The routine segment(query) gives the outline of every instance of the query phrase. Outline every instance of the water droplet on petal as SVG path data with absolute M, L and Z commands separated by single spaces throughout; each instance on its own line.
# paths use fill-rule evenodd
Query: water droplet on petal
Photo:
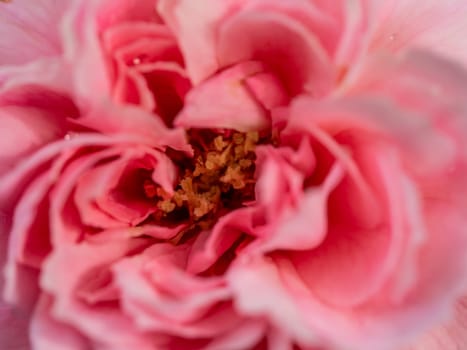
M 141 58 L 137 57 L 135 57 L 134 59 L 133 57 L 132 64 L 135 65 L 139 65 L 141 62 Z
M 393 33 L 389 36 L 389 40 L 392 41 L 393 41 L 397 38 L 397 34 Z
M 68 141 L 72 139 L 73 136 L 72 133 L 66 133 L 64 137 L 64 140 Z

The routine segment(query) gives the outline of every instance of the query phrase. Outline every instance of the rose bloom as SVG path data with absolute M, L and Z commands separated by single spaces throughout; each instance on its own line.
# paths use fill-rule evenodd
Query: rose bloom
M 467 71 L 458 39 L 446 41 L 446 59 L 429 52 L 441 36 L 464 30 L 462 1 L 428 5 L 412 29 L 402 13 L 418 10 L 414 1 L 405 1 L 233 0 L 99 0 L 39 1 L 13 0 L 0 2 L 0 255 L 4 273 L 1 283 L 5 305 L 0 305 L 0 343 L 4 349 L 202 349 L 206 350 L 453 349 L 466 345 L 462 296 L 467 286 L 467 181 Z M 439 20 L 431 31 L 425 29 L 434 17 L 426 13 L 456 19 L 449 27 Z

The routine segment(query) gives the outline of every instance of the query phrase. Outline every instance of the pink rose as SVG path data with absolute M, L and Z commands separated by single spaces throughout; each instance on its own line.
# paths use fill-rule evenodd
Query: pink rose
M 206 350 L 379 349 L 428 345 L 434 335 L 425 335 L 433 327 L 445 325 L 466 285 L 465 160 L 467 74 L 462 69 L 425 51 L 393 55 L 367 52 L 378 50 L 378 22 L 386 8 L 366 0 L 348 2 L 256 0 L 197 1 L 179 0 L 70 0 L 54 8 L 54 1 L 42 0 L 32 5 L 16 0 L 0 6 L 0 32 L 1 47 L 25 49 L 8 55 L 0 48 L 0 228 L 4 276 L 3 297 L 17 312 L 0 306 L 0 318 L 28 323 L 29 345 L 34 349 L 202 349 Z M 0 344 L 11 347 L 13 335 L 0 333 Z M 28 32 L 41 38 L 32 43 Z M 462 311 L 454 319 L 463 320 Z

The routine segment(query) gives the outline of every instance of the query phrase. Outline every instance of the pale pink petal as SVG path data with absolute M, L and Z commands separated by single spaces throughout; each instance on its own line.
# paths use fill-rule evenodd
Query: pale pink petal
M 141 249 L 148 243 L 144 240 L 136 240 L 129 241 L 115 241 L 109 242 L 105 245 L 96 245 L 84 243 L 77 245 L 64 245 L 54 250 L 47 260 L 43 268 L 41 276 L 41 288 L 55 298 L 49 315 L 59 321 L 68 323 L 83 334 L 89 339 L 102 343 L 110 348 L 121 349 L 127 348 L 152 349 L 156 339 L 152 339 L 148 334 L 142 333 L 135 329 L 130 319 L 124 316 L 117 306 L 99 309 L 95 307 L 84 299 L 79 297 L 78 291 L 85 287 L 85 283 L 89 278 L 89 274 L 93 275 L 98 272 L 109 268 L 116 261 L 135 250 Z M 102 338 L 102 334 L 112 334 L 111 337 Z
M 255 190 L 258 203 L 264 211 L 264 215 L 267 222 L 274 221 L 284 215 L 284 208 L 295 205 L 300 201 L 304 179 L 302 175 L 293 168 L 282 159 L 274 154 L 275 150 L 266 146 L 262 149 L 258 149 L 258 178 Z
M 217 262 L 224 253 L 230 249 L 235 243 L 242 239 L 242 233 L 253 235 L 257 234 L 256 226 L 260 226 L 264 221 L 261 217 L 258 209 L 254 207 L 247 207 L 242 209 L 238 209 L 221 217 L 212 229 L 201 233 L 193 243 L 193 247 L 187 261 L 187 270 L 191 273 L 200 273 L 206 270 Z
M 323 11 L 311 2 L 297 1 L 292 4 L 276 1 L 228 1 L 220 2 L 207 0 L 192 2 L 184 0 L 178 1 L 159 1 L 159 12 L 174 32 L 180 44 L 186 63 L 189 75 L 194 83 L 198 84 L 216 71 L 232 64 L 250 60 L 260 60 L 276 73 L 292 94 L 305 89 L 319 95 L 325 92 L 333 84 L 334 74 L 324 47 L 331 49 L 337 45 L 339 19 L 331 17 L 329 12 Z M 194 32 L 199 34 L 193 38 L 190 34 Z M 290 74 L 290 67 L 294 68 L 294 74 Z M 233 41 L 237 45 L 230 45 Z
M 135 225 L 146 219 L 149 215 L 157 210 L 155 199 L 146 198 L 143 188 L 145 181 L 153 181 L 169 193 L 173 191 L 173 185 L 175 181 L 176 171 L 173 165 L 163 154 L 148 148 L 134 146 L 131 150 L 121 149 L 120 158 L 116 161 L 111 161 L 91 169 L 82 175 L 77 183 L 74 195 L 75 201 L 80 212 L 83 222 L 98 227 L 108 227 L 106 223 L 114 227 L 123 224 Z
M 125 104 L 129 103 L 135 105 L 148 111 L 153 111 L 155 108 L 155 103 L 153 94 L 148 88 L 147 83 L 143 76 L 136 71 L 127 69 L 127 67 L 120 62 L 117 62 L 117 69 L 119 73 L 114 85 L 113 94 L 113 99 L 118 103 Z
M 65 122 L 63 117 L 51 114 L 46 111 L 34 108 L 33 106 L 28 107 L 20 106 L 1 106 L 0 117 L 0 174 L 4 173 L 10 169 L 24 157 L 36 150 L 43 145 L 56 139 L 64 136 L 66 132 Z M 3 105 L 0 98 L 0 106 Z
M 265 331 L 265 326 L 264 322 L 258 321 L 251 321 L 249 320 L 244 322 L 235 329 L 220 337 L 216 338 L 205 347 L 204 350 L 239 350 L 250 349 L 263 335 Z M 284 348 L 276 348 L 279 350 L 287 350 Z M 271 350 L 277 350 L 272 347 Z
M 137 257 L 123 260 L 115 266 L 114 271 L 116 282 L 122 294 L 122 301 L 126 312 L 133 317 L 135 321 L 142 329 L 160 331 L 192 337 L 209 337 L 223 332 L 237 322 L 232 311 L 225 306 L 216 311 L 214 307 L 220 303 L 229 299 L 229 292 L 220 278 L 209 278 L 197 277 L 187 273 L 183 270 L 190 246 L 180 246 L 176 247 L 166 244 L 156 244 Z M 220 322 L 216 323 L 216 319 L 224 319 L 231 316 L 231 322 Z
M 256 152 L 257 157 L 256 164 L 257 170 L 256 199 L 263 208 L 268 222 L 278 219 L 284 213 L 283 210 L 288 206 L 297 206 L 302 196 L 305 177 L 311 175 L 316 166 L 316 158 L 307 139 L 298 140 L 295 136 L 293 140 L 299 142 L 297 150 L 287 147 L 278 148 L 269 146 L 261 146 L 257 147 Z
M 360 229 L 352 227 L 352 223 L 342 222 L 330 222 L 327 236 L 323 243 L 311 252 L 290 253 L 290 258 L 304 282 L 312 293 L 318 298 L 329 305 L 343 307 L 354 306 L 367 301 L 382 289 L 383 285 L 388 284 L 388 276 L 395 274 L 393 284 L 387 286 L 383 292 L 390 294 L 402 294 L 402 290 L 408 283 L 411 287 L 414 281 L 412 275 L 416 261 L 414 257 L 416 251 L 419 247 L 424 234 L 423 227 L 417 226 L 415 222 L 417 218 L 404 219 L 404 207 L 399 208 L 401 202 L 412 202 L 411 193 L 402 198 L 391 198 L 394 203 L 389 203 L 391 219 L 389 228 L 384 226 L 373 229 Z M 400 194 L 394 178 L 397 172 L 387 166 L 380 171 L 393 175 L 386 189 L 390 196 L 394 194 L 403 196 L 405 193 Z
M 170 147 L 187 153 L 191 153 L 191 148 L 186 141 L 184 132 L 182 128 L 172 129 L 168 129 L 162 121 L 154 115 L 135 106 L 118 106 L 112 103 L 106 102 L 95 106 L 92 111 L 75 121 L 80 125 L 100 131 L 107 134 L 116 135 L 137 135 L 139 139 L 139 143 L 162 148 Z
M 162 59 L 167 60 L 167 58 L 176 56 L 178 50 L 174 38 L 166 26 L 159 24 L 148 22 L 140 22 L 135 19 L 130 22 L 117 23 L 107 29 L 103 34 L 103 44 L 107 52 L 114 52 L 116 57 L 128 64 L 134 64 L 133 58 L 139 57 L 141 59 L 139 63 L 154 62 Z M 146 52 L 143 51 L 142 46 L 143 43 L 149 45 Z M 143 57 L 138 56 L 144 53 Z
M 264 109 L 268 111 L 281 106 L 288 104 L 290 97 L 287 93 L 278 77 L 274 76 L 272 73 L 268 73 L 259 73 L 247 78 L 245 81 L 246 86 L 257 101 L 262 105 Z
M 301 200 L 297 205 L 297 210 L 292 213 L 288 216 L 273 229 L 273 233 L 264 238 L 264 242 L 260 239 L 257 244 L 260 246 L 259 250 L 264 252 L 279 249 L 290 249 L 305 250 L 312 249 L 321 243 L 325 238 L 327 231 L 327 201 L 330 194 L 340 182 L 343 176 L 343 170 L 341 166 L 335 165 L 331 171 L 322 186 L 311 188 L 305 191 Z M 309 213 L 313 213 L 312 218 Z
M 286 289 L 287 287 L 282 285 L 281 278 L 273 261 L 245 256 L 242 260 L 241 257 L 236 264 L 228 271 L 227 278 L 235 294 L 235 303 L 239 311 L 247 315 L 258 317 L 266 317 L 296 339 L 311 344 L 316 343 L 317 338 L 313 331 L 309 328 L 305 321 L 306 317 L 302 312 Z
M 80 202 L 74 203 L 72 195 L 79 178 L 93 167 L 100 161 L 122 154 L 120 149 L 111 148 L 100 152 L 96 152 L 86 156 L 82 156 L 78 159 L 70 163 L 62 173 L 60 180 L 56 184 L 50 194 L 53 199 L 50 204 L 50 230 L 51 240 L 54 245 L 59 245 L 65 242 L 77 242 L 83 234 L 84 224 L 79 215 L 79 208 Z M 113 223 L 109 217 L 107 222 L 109 226 Z M 104 220 L 102 224 L 106 223 Z
M 35 60 L 20 66 L 0 66 L 0 94 L 6 93 L 17 88 L 23 89 L 32 86 L 39 86 L 63 93 L 69 93 L 72 89 L 72 82 L 68 68 L 64 61 L 61 58 L 52 57 L 39 60 Z
M 46 57 L 57 56 L 61 55 L 60 27 L 60 23 L 63 16 L 72 1 L 66 0 L 57 2 L 53 0 L 39 0 L 32 2 L 25 0 L 18 0 L 13 2 L 1 3 L 0 12 L 0 65 L 15 65 L 22 64 Z
M 114 97 L 118 102 L 139 104 L 151 112 L 157 103 L 158 107 L 156 111 L 164 119 L 173 119 L 177 111 L 171 113 L 170 117 L 165 116 L 169 105 L 173 103 L 177 104 L 173 97 L 167 101 L 170 96 L 168 91 L 175 89 L 175 94 L 182 98 L 190 86 L 186 78 L 185 91 L 180 92 L 180 78 L 184 77 L 184 70 L 179 66 L 183 64 L 183 60 L 173 37 L 166 26 L 147 22 L 132 22 L 115 25 L 107 30 L 104 34 L 103 43 L 109 55 L 113 56 L 117 66 L 115 73 Z M 166 71 L 174 73 L 181 73 L 177 80 L 174 76 L 168 82 L 165 74 L 149 78 L 148 74 L 155 70 L 161 72 Z M 160 108 L 163 104 L 167 108 Z M 164 64 L 167 66 L 164 70 Z
M 82 108 L 86 110 L 95 104 L 103 103 L 111 94 L 111 81 L 109 60 L 104 54 L 99 37 L 98 25 L 96 22 L 96 14 L 98 10 L 98 5 L 96 0 L 91 0 L 86 2 L 76 1 L 75 0 L 63 20 L 63 31 L 62 36 L 64 56 L 67 63 L 74 68 L 72 78 L 74 94 L 78 105 Z M 92 87 L 92 93 L 90 93 L 90 87 Z
M 441 2 L 436 0 L 427 0 L 422 2 L 415 0 L 392 0 L 383 2 L 373 0 L 369 2 L 379 3 L 379 10 L 374 20 L 375 27 L 371 45 L 374 50 L 386 49 L 394 52 L 411 48 L 423 48 L 456 60 L 463 65 L 467 65 L 467 50 L 466 46 L 467 26 L 465 19 L 467 12 L 467 4 L 462 0 L 449 0 Z
M 331 3 L 319 0 L 317 6 L 327 6 L 333 15 L 334 19 L 340 23 L 340 36 L 334 58 L 335 63 L 342 73 L 357 60 L 359 59 L 367 45 L 367 35 L 373 17 L 371 17 L 373 8 L 366 0 L 350 1 L 341 0 Z
M 219 37 L 218 60 L 222 67 L 249 60 L 255 60 L 262 63 L 281 80 L 289 94 L 293 96 L 305 91 L 314 96 L 321 96 L 328 93 L 334 83 L 334 71 L 330 59 L 320 44 L 318 38 L 298 21 L 280 12 L 266 12 L 260 8 L 258 10 L 246 11 L 226 19 L 220 28 Z M 232 45 L 233 41 L 237 45 Z
M 412 345 L 403 349 L 412 350 L 428 350 L 451 349 L 462 349 L 467 347 L 467 334 L 465 331 L 467 327 L 467 306 L 465 297 L 462 297 L 456 304 L 454 316 L 449 320 L 445 322 L 441 325 L 428 332 L 419 339 L 415 340 Z
M 70 326 L 56 321 L 50 315 L 51 305 L 53 302 L 50 296 L 42 295 L 37 304 L 32 319 L 30 333 L 31 344 L 34 349 L 43 350 L 63 350 L 64 348 L 72 350 L 91 350 L 92 348 L 86 339 Z
M 215 27 L 217 22 L 228 10 L 232 5 L 233 1 L 222 2 L 209 0 L 197 1 L 197 2 L 181 0 L 159 0 L 158 5 L 158 11 L 175 34 L 186 63 L 188 73 L 193 83 L 197 84 L 219 69 L 216 57 L 216 50 Z M 194 37 L 191 33 L 197 33 Z
M 268 125 L 268 120 L 265 112 L 249 92 L 245 85 L 245 80 L 249 77 L 261 72 L 265 69 L 261 64 L 254 62 L 246 62 L 227 69 L 190 91 L 186 97 L 184 108 L 175 120 L 175 125 L 187 128 L 191 127 L 202 128 L 224 128 L 245 131 L 261 129 Z
M 97 244 L 104 244 L 107 242 L 114 240 L 126 240 L 141 237 L 151 237 L 158 240 L 170 240 L 179 234 L 182 230 L 186 228 L 186 224 L 183 224 L 172 227 L 159 226 L 150 224 L 146 225 L 142 225 L 134 227 L 121 227 L 113 229 L 107 229 L 87 236 L 85 241 Z

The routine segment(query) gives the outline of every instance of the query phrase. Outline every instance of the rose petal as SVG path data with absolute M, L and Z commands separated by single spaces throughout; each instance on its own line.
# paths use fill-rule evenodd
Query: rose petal
M 244 314 L 261 317 L 267 317 L 296 339 L 312 345 L 316 340 L 316 336 L 305 323 L 301 312 L 280 281 L 280 277 L 273 262 L 259 258 L 253 258 L 246 257 L 228 271 L 227 278 L 229 283 L 235 293 L 235 303 L 237 308 Z M 269 291 L 264 294 L 264 290 Z
M 203 128 L 224 128 L 242 131 L 256 130 L 264 128 L 268 123 L 267 117 L 264 111 L 258 104 L 246 88 L 244 83 L 247 78 L 261 72 L 263 69 L 262 65 L 254 62 L 248 62 L 240 64 L 228 69 L 190 91 L 186 97 L 184 108 L 175 120 L 175 125 L 187 128 L 192 127 Z
M 50 315 L 52 301 L 50 297 L 42 295 L 36 306 L 36 308 L 32 318 L 30 333 L 30 338 L 34 349 L 45 350 L 60 350 L 65 348 L 72 350 L 89 350 L 92 348 L 86 339 L 70 326 L 56 321 Z
M 326 202 L 330 193 L 337 185 L 342 178 L 343 174 L 343 170 L 341 166 L 335 165 L 321 187 L 306 190 L 301 200 L 298 204 L 298 210 L 294 212 L 289 216 L 283 219 L 273 231 L 273 233 L 264 238 L 259 240 L 257 244 L 260 246 L 259 250 L 265 252 L 280 249 L 289 249 L 306 250 L 314 248 L 324 240 L 327 232 L 327 221 Z
M 57 3 L 53 0 L 39 0 L 32 3 L 26 0 L 20 0 L 6 4 L 2 4 L 0 14 L 0 65 L 15 65 L 27 63 L 48 56 L 58 56 L 61 52 L 61 48 L 59 24 L 65 12 L 70 5 L 70 0 L 65 0 Z
M 53 318 L 71 325 L 89 338 L 104 344 L 110 348 L 121 349 L 129 348 L 150 349 L 157 343 L 156 339 L 152 339 L 149 335 L 141 333 L 134 328 L 132 322 L 115 307 L 111 307 L 100 309 L 87 304 L 84 300 L 80 300 L 75 293 L 86 280 L 86 274 L 96 269 L 108 269 L 110 265 L 132 251 L 140 249 L 148 243 L 144 240 L 136 240 L 129 241 L 115 241 L 109 242 L 105 245 L 96 245 L 84 243 L 77 245 L 68 244 L 54 250 L 47 260 L 43 268 L 41 278 L 41 288 L 55 298 L 50 314 Z M 109 334 L 113 333 L 112 337 L 102 338 L 102 334 Z
M 248 60 L 256 60 L 268 67 L 283 83 L 286 89 L 292 96 L 304 91 L 314 96 L 321 96 L 329 91 L 334 81 L 334 73 L 328 57 L 315 36 L 304 28 L 298 21 L 279 13 L 266 13 L 260 10 L 242 13 L 226 20 L 220 29 L 219 40 L 218 59 L 222 67 Z M 293 66 L 293 75 L 289 70 Z M 232 41 L 238 45 L 231 45 Z
M 461 0 L 452 0 L 445 2 L 441 2 L 434 0 L 428 0 L 421 3 L 415 0 L 396 1 L 392 0 L 380 4 L 375 20 L 375 31 L 372 38 L 372 49 L 388 49 L 394 52 L 414 47 L 423 48 L 457 60 L 460 64 L 467 65 L 467 52 L 466 45 L 467 25 L 464 19 L 467 14 L 467 4 Z
M 126 312 L 131 315 L 142 329 L 161 331 L 192 337 L 209 337 L 221 333 L 231 327 L 232 322 L 237 322 L 235 317 L 229 322 L 220 322 L 216 323 L 215 319 L 223 318 L 229 314 L 232 318 L 234 313 L 222 309 L 215 311 L 214 307 L 221 302 L 228 300 L 229 294 L 221 279 L 209 279 L 197 277 L 186 273 L 182 270 L 190 247 L 186 246 L 173 247 L 167 244 L 156 244 L 137 257 L 121 261 L 115 266 L 114 271 L 116 282 L 122 293 L 122 299 Z

